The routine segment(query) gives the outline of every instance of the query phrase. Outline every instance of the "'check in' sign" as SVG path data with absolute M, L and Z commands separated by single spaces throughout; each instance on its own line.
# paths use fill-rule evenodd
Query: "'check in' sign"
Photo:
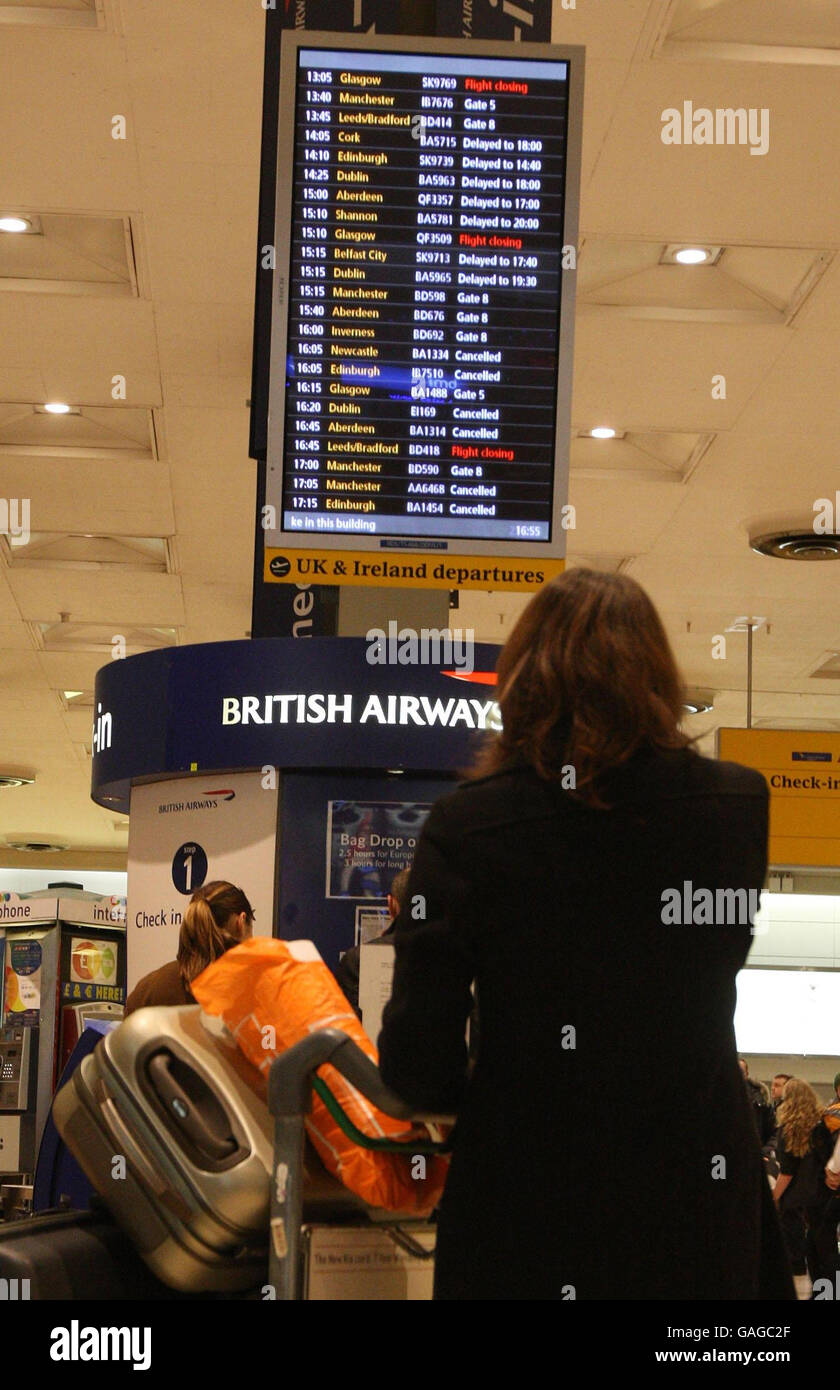
M 719 759 L 745 764 L 761 772 L 770 787 L 770 863 L 775 866 L 840 866 L 840 733 L 811 730 L 807 731 L 721 728 L 716 739 Z

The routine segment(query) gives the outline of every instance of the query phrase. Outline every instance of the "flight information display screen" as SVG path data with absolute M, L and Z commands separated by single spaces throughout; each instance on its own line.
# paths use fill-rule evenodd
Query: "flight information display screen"
M 467 538 L 472 541 L 551 543 L 553 524 L 569 97 L 568 61 L 302 47 L 297 52 L 285 346 L 286 378 L 278 532 L 341 537 Z

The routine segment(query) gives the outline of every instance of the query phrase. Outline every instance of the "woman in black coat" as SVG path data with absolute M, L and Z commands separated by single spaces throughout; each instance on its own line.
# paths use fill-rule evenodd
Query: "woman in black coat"
M 524 611 L 498 662 L 498 697 L 504 728 L 484 751 L 473 778 L 434 805 L 418 845 L 404 908 L 395 924 L 395 983 L 378 1044 L 384 1081 L 421 1111 L 458 1114 L 451 1168 L 440 1212 L 435 1297 L 447 1299 L 789 1299 L 794 1294 L 736 1053 L 733 1025 L 735 979 L 751 945 L 751 922 L 767 868 L 768 790 L 758 773 L 697 756 L 680 730 L 682 687 L 660 619 L 643 590 L 629 578 L 575 569 L 541 590 Z M 478 1061 L 468 1078 L 464 1033 L 475 980 L 480 1018 Z

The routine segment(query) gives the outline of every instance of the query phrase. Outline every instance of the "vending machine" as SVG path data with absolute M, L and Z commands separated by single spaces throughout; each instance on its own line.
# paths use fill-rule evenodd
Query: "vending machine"
M 60 1022 L 58 1044 L 58 1077 L 62 1071 L 87 1023 L 94 1021 L 117 1021 L 122 1018 L 125 999 L 125 939 L 124 924 L 119 932 L 80 930 L 82 924 L 65 922 L 63 924 L 59 967 L 60 989 Z
M 0 1015 L 0 1066 L 8 1073 L 6 1088 L 0 1089 L 0 1127 L 5 1141 L 0 1149 L 0 1172 L 33 1172 L 41 1136 L 61 1070 L 88 1018 L 120 1019 L 125 999 L 125 900 L 62 889 L 61 896 L 1 894 L 0 919 L 5 930 L 2 1011 Z

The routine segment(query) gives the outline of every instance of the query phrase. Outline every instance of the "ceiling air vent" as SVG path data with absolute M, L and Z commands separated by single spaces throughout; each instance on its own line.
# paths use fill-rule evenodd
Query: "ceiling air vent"
M 714 711 L 714 696 L 712 692 L 693 690 L 686 692 L 683 704 L 683 711 L 688 714 L 705 714 Z
M 19 771 L 8 767 L 0 772 L 0 789 L 5 788 L 15 788 L 34 784 L 35 780 L 35 774 L 21 771 Z
M 57 853 L 65 851 L 70 847 L 66 844 L 51 842 L 6 839 L 6 847 L 12 850 L 39 853 Z
M 751 539 L 751 548 L 757 553 L 774 558 L 812 562 L 840 559 L 840 533 L 817 534 L 812 530 L 800 529 L 775 532 Z

